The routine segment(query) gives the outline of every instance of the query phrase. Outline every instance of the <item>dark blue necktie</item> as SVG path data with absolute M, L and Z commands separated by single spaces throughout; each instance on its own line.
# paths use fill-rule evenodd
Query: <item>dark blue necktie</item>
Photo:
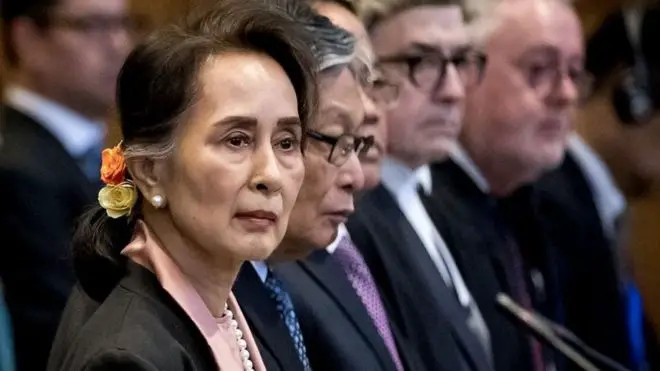
M 283 287 L 282 283 L 270 270 L 264 285 L 270 290 L 270 296 L 276 303 L 277 309 L 287 328 L 291 337 L 299 358 L 303 365 L 305 371 L 311 371 L 310 363 L 307 357 L 306 350 L 302 333 L 290 296 Z

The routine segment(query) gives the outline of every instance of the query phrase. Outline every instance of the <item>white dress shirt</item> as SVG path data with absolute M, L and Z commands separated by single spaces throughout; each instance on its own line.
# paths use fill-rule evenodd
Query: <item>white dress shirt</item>
M 337 248 L 339 243 L 345 235 L 346 236 L 350 236 L 345 224 L 341 223 L 338 227 L 338 231 L 337 235 L 335 239 L 331 244 L 326 247 L 326 252 L 327 252 L 331 255 L 334 253 Z
M 594 202 L 596 207 L 604 230 L 608 237 L 613 240 L 618 239 L 615 222 L 620 215 L 624 212 L 627 206 L 626 200 L 622 192 L 616 184 L 610 171 L 597 154 L 576 134 L 569 138 L 568 150 L 582 170 L 593 194 Z
M 268 275 L 269 269 L 268 265 L 263 261 L 250 261 L 251 264 L 255 270 L 260 279 L 262 283 L 265 283 Z
M 386 158 L 383 162 L 381 173 L 382 183 L 394 196 L 399 208 L 413 228 L 422 242 L 430 258 L 440 273 L 447 286 L 454 289 L 460 305 L 464 307 L 469 314 L 466 324 L 480 342 L 491 364 L 492 364 L 492 351 L 489 330 L 481 313 L 466 285 L 451 253 L 427 212 L 417 192 L 418 185 L 422 187 L 424 192 L 430 193 L 432 189 L 432 180 L 430 168 L 426 165 L 414 170 L 391 158 Z
M 6 88 L 4 100 L 7 105 L 31 117 L 46 129 L 60 142 L 72 157 L 79 158 L 87 152 L 104 141 L 106 129 L 104 123 L 93 121 L 70 109 L 17 85 L 11 85 Z
M 472 299 L 468 289 L 445 242 L 435 227 L 422 202 L 417 192 L 417 188 L 420 184 L 426 193 L 431 191 L 431 181 L 430 170 L 428 166 L 423 166 L 417 169 L 413 170 L 393 159 L 387 157 L 383 162 L 381 175 L 383 184 L 393 195 L 400 209 L 417 234 L 434 264 L 440 273 L 447 286 L 454 289 L 461 305 L 465 307 L 470 307 Z
M 621 191 L 615 183 L 613 177 L 608 168 L 599 157 L 577 134 L 573 134 L 569 138 L 567 151 L 572 155 L 585 176 L 593 195 L 595 204 L 604 230 L 608 237 L 616 239 L 615 221 L 627 207 L 626 201 Z M 453 161 L 464 170 L 484 193 L 488 193 L 490 188 L 488 183 L 480 171 L 461 146 L 456 146 L 450 155 Z

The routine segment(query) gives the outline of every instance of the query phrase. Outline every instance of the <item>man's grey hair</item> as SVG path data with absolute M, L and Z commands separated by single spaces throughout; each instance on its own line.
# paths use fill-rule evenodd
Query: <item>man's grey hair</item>
M 420 6 L 462 6 L 462 0 L 360 0 L 355 3 L 357 12 L 367 29 L 370 30 L 378 23 L 383 20 L 391 17 L 408 9 Z
M 334 25 L 327 17 L 320 15 L 313 10 L 307 1 L 303 0 L 271 0 L 274 5 L 282 8 L 297 21 L 303 24 L 305 28 L 309 31 L 313 39 L 311 48 L 317 63 L 320 72 L 336 67 L 352 65 L 355 57 L 355 49 L 356 39 L 352 34 L 345 30 Z
M 465 16 L 469 23 L 472 39 L 477 45 L 482 46 L 487 42 L 493 32 L 501 25 L 502 17 L 502 13 L 497 10 L 499 6 L 506 3 L 512 3 L 530 0 L 462 0 Z M 550 2 L 554 1 L 568 5 L 572 5 L 575 2 L 572 0 L 533 0 L 536 1 L 545 1 Z

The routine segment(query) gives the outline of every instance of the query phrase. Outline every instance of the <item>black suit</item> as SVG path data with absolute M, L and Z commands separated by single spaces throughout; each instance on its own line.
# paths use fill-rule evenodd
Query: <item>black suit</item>
M 45 369 L 51 343 L 55 334 L 59 319 L 75 279 L 68 257 L 74 221 L 95 199 L 96 192 L 75 161 L 56 138 L 31 118 L 9 107 L 3 107 L 4 119 L 2 130 L 3 144 L 0 148 L 0 194 L 5 195 L 0 214 L 0 272 L 4 285 L 7 304 L 11 313 L 15 337 L 18 369 L 28 371 Z
M 308 355 L 313 371 L 351 371 L 355 370 L 374 371 L 395 371 L 396 368 L 388 349 L 364 306 L 341 267 L 327 251 L 315 251 L 306 260 L 281 264 L 276 267 L 276 272 L 286 284 L 293 299 L 304 336 Z M 416 371 L 424 370 L 416 362 L 416 355 L 392 325 L 392 332 L 398 347 L 399 355 L 406 369 Z
M 63 364 L 66 359 L 67 353 L 70 348 L 75 342 L 81 330 L 101 305 L 105 297 L 100 301 L 93 298 L 83 288 L 80 284 L 76 284 L 73 288 L 66 306 L 60 320 L 59 326 L 52 345 L 48 362 L 48 371 L 56 371 L 62 369 Z
M 243 264 L 233 288 L 233 292 L 246 318 L 259 349 L 265 365 L 268 371 L 303 371 L 304 367 L 298 356 L 289 332 L 276 307 L 276 303 L 271 299 L 269 290 L 265 286 L 250 262 Z
M 448 245 L 468 287 L 479 307 L 490 331 L 495 367 L 499 371 L 525 371 L 533 369 L 528 334 L 506 316 L 496 305 L 495 296 L 502 291 L 515 298 L 517 297 L 510 286 L 509 266 L 510 262 L 508 238 L 521 242 L 516 235 L 516 229 L 508 219 L 496 200 L 483 192 L 470 177 L 453 161 L 449 160 L 431 167 L 433 189 L 432 196 L 424 199 L 426 209 Z M 557 318 L 550 303 L 545 302 L 539 292 L 536 296 L 532 293 L 533 299 L 546 315 L 552 318 Z M 542 254 L 546 249 L 545 244 L 535 246 L 537 252 Z M 538 226 L 531 225 L 530 229 L 538 230 Z M 527 282 L 529 288 L 533 288 L 532 282 Z M 536 267 L 546 275 L 545 270 Z M 520 245 L 521 251 L 525 247 Z
M 453 292 L 449 290 L 418 236 L 401 211 L 393 197 L 383 186 L 379 187 L 363 196 L 356 208 L 356 212 L 349 220 L 347 226 L 353 240 L 365 259 L 379 287 L 390 317 L 405 338 L 410 339 L 411 345 L 417 349 L 427 370 L 491 370 L 488 357 L 476 337 L 468 328 L 466 324 L 468 313 L 457 301 Z
M 82 370 L 92 371 L 103 370 L 218 371 L 218 366 L 208 344 L 195 324 L 184 311 L 162 287 L 154 274 L 129 260 L 125 276 L 87 320 L 84 325 L 72 323 L 75 328 L 71 331 L 63 325 L 60 331 L 71 333 L 78 332 L 77 336 L 70 346 L 55 344 L 53 348 L 62 349 L 66 354 L 53 354 L 61 363 L 60 367 L 51 366 L 51 370 L 71 371 Z M 67 311 L 88 305 L 71 303 Z M 88 300 L 88 297 L 82 296 L 81 300 Z
M 571 284 L 566 290 L 565 307 L 567 324 L 576 334 L 593 347 L 624 364 L 630 365 L 629 339 L 618 267 L 616 242 L 609 239 L 606 235 L 594 201 L 594 195 L 583 171 L 569 152 L 560 167 L 543 177 L 537 184 L 541 201 L 542 218 L 549 235 L 569 259 L 571 266 L 565 273 L 570 276 Z

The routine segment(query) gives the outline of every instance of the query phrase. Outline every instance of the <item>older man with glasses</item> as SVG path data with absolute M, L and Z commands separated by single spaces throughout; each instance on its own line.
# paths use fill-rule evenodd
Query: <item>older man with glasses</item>
M 379 293 L 379 289 L 363 259 L 354 245 L 343 222 L 338 228 L 337 236 L 331 244 L 322 246 L 308 245 L 309 250 L 316 249 L 305 260 L 278 265 L 275 269 L 289 288 L 300 319 L 312 368 L 316 371 L 386 370 L 390 371 L 423 370 L 415 350 L 391 321 Z M 383 109 L 396 103 L 399 88 L 373 69 L 373 52 L 367 33 L 349 2 L 331 0 L 312 1 L 313 7 L 321 14 L 328 17 L 333 23 L 351 32 L 357 38 L 355 62 L 350 67 L 360 83 L 360 96 L 365 112 L 363 121 L 358 131 L 361 135 L 369 137 L 374 142 L 371 147 L 362 151 L 360 158 L 365 181 L 361 191 L 367 191 L 380 183 L 380 166 L 384 154 L 386 132 Z M 298 221 L 313 228 L 311 218 Z
M 423 370 L 491 370 L 490 340 L 485 322 L 467 287 L 439 228 L 434 225 L 423 205 L 419 190 L 431 188 L 429 164 L 444 159 L 454 145 L 461 128 L 466 90 L 478 84 L 486 58 L 472 46 L 459 2 L 444 0 L 431 1 L 393 0 L 389 1 L 362 1 L 360 8 L 376 53 L 376 66 L 398 86 L 399 94 L 397 104 L 386 108 L 387 134 L 387 155 L 382 166 L 382 184 L 363 196 L 347 226 L 354 244 L 363 256 L 380 290 L 383 301 L 394 327 L 400 329 L 420 355 Z
M 489 57 L 482 82 L 468 93 L 465 121 L 458 145 L 451 153 L 451 160 L 432 166 L 433 189 L 429 204 L 444 203 L 445 207 L 427 207 L 436 224 L 445 226 L 459 267 L 482 312 L 491 334 L 495 368 L 500 371 L 568 369 L 572 366 L 511 320 L 496 304 L 496 295 L 505 293 L 525 308 L 537 311 L 574 329 L 574 325 L 597 316 L 598 309 L 586 310 L 587 306 L 575 305 L 578 295 L 586 302 L 593 291 L 577 291 L 579 274 L 567 246 L 554 246 L 552 237 L 559 230 L 546 228 L 543 215 L 538 208 L 538 196 L 532 184 L 561 163 L 573 125 L 573 114 L 590 86 L 584 67 L 584 49 L 580 22 L 568 1 L 556 0 L 506 1 L 480 2 L 475 14 L 475 33 Z M 604 329 L 610 325 L 602 322 L 603 332 L 614 329 Z
M 355 39 L 351 34 L 333 25 L 328 19 L 313 12 L 309 5 L 299 0 L 277 0 L 276 4 L 285 8 L 295 18 L 306 25 L 313 37 L 312 48 L 319 64 L 320 109 L 319 116 L 308 129 L 304 145 L 305 179 L 292 212 L 284 240 L 268 262 L 258 261 L 245 264 L 239 274 L 234 287 L 234 292 L 248 321 L 268 370 L 307 371 L 317 368 L 310 362 L 313 355 L 307 349 L 307 333 L 303 333 L 301 323 L 305 319 L 301 314 L 300 307 L 294 305 L 291 298 L 291 288 L 283 281 L 279 272 L 272 269 L 276 261 L 293 260 L 304 257 L 315 248 L 322 248 L 332 242 L 337 234 L 337 228 L 354 209 L 353 194 L 363 186 L 364 180 L 358 157 L 359 153 L 368 151 L 374 140 L 357 133 L 365 114 L 359 85 L 351 66 L 355 59 L 354 47 Z

